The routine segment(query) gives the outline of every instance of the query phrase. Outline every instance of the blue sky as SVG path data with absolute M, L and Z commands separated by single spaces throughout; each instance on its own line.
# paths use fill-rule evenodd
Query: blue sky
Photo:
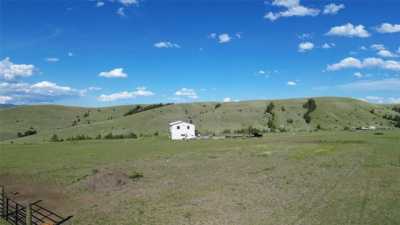
M 400 2 L 395 0 L 334 0 L 330 1 L 304 0 L 213 0 L 69 0 L 28 0 L 24 1 L 3 0 L 0 15 L 0 103 L 27 104 L 49 103 L 86 106 L 102 106 L 124 104 L 168 102 L 217 101 L 232 101 L 256 99 L 269 99 L 320 96 L 347 96 L 382 103 L 400 102 Z

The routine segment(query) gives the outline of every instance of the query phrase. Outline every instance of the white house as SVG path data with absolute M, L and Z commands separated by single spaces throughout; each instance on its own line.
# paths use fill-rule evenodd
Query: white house
M 195 125 L 181 121 L 176 121 L 169 124 L 170 136 L 172 140 L 176 140 L 191 139 L 195 138 Z

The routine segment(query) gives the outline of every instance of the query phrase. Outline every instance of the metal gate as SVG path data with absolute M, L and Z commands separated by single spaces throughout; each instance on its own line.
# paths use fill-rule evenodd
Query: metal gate
M 37 201 L 26 205 L 26 206 L 15 201 L 6 196 L 4 188 L 0 186 L 0 217 L 9 223 L 13 225 L 59 225 L 63 224 L 72 218 L 72 216 L 67 217 L 63 217 L 52 211 L 40 205 L 41 201 Z

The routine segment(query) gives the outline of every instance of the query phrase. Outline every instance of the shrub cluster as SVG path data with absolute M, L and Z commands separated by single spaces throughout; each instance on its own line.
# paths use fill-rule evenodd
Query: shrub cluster
M 398 115 L 384 115 L 383 118 L 389 120 L 390 120 L 394 122 L 394 126 L 398 128 L 400 128 L 400 116 Z
M 272 101 L 270 104 L 269 103 L 266 109 L 265 112 L 266 113 L 272 114 L 272 112 L 275 107 L 274 103 Z
M 311 99 L 307 99 L 309 100 L 303 105 L 303 108 L 307 109 L 306 113 L 303 116 L 304 120 L 309 124 L 311 122 L 311 118 L 310 114 L 314 111 L 316 110 L 317 106 L 315 101 L 312 97 Z
M 255 128 L 251 126 L 247 127 L 249 128 L 245 128 L 239 129 L 234 131 L 235 134 L 243 134 L 256 137 L 262 137 L 264 132 L 265 132 L 265 130 L 263 131 L 259 129 Z M 225 130 L 226 133 L 229 130 Z M 230 133 L 230 130 L 229 131 Z
M 136 180 L 144 177 L 143 173 L 141 172 L 133 171 L 135 172 L 132 172 L 128 175 L 129 179 L 134 180 Z
M 274 122 L 275 120 L 275 113 L 273 111 L 275 107 L 274 103 L 272 102 L 270 102 L 267 106 L 265 111 L 264 114 L 270 114 L 271 116 L 269 119 L 268 117 L 267 126 L 272 132 L 274 132 L 276 131 L 276 126 Z
M 65 139 L 59 138 L 57 134 L 53 134 L 51 138 L 50 139 L 51 142 L 63 142 L 64 140 Z
M 90 111 L 86 111 L 88 112 L 85 112 L 83 116 L 84 118 L 89 117 L 90 113 Z
M 70 141 L 78 141 L 85 140 L 89 140 L 93 139 L 89 136 L 81 134 L 82 135 L 78 135 L 71 137 L 70 137 L 65 140 Z
M 24 132 L 18 132 L 17 135 L 19 137 L 24 137 L 33 135 L 37 134 L 37 130 L 32 127 L 29 128 L 29 129 Z
M 120 139 L 131 138 L 136 139 L 137 137 L 137 135 L 136 134 L 132 132 L 132 133 L 127 134 L 129 135 L 117 134 L 115 135 L 111 133 L 109 133 L 106 135 L 105 135 L 103 139 Z

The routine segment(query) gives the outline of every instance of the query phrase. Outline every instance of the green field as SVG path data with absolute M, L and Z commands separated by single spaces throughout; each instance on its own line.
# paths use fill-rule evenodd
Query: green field
M 180 224 L 250 224 L 292 225 L 299 224 L 309 225 L 368 224 L 391 225 L 400 224 L 400 130 L 378 132 L 323 131 L 308 133 L 288 133 L 267 134 L 263 138 L 212 140 L 198 140 L 187 142 L 173 142 L 161 137 L 115 140 L 106 140 L 54 143 L 15 143 L 3 142 L 0 146 L 0 184 L 4 184 L 15 198 L 26 201 L 42 199 L 45 205 L 65 215 L 75 215 L 71 224 L 82 225 Z

